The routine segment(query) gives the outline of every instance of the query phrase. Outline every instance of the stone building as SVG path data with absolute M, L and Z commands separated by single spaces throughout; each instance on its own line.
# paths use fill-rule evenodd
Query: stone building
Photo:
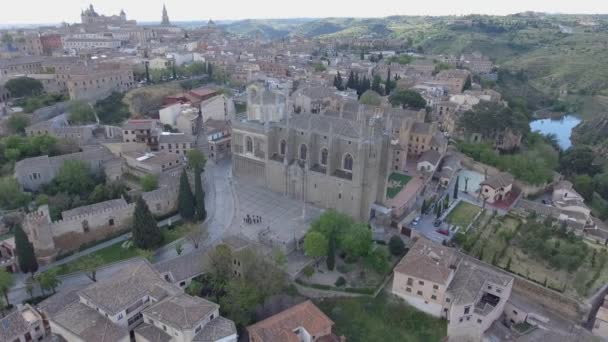
M 53 180 L 66 160 L 79 160 L 88 164 L 93 172 L 105 172 L 104 165 L 111 160 L 115 158 L 109 150 L 101 146 L 88 147 L 82 152 L 50 157 L 48 156 L 42 156 L 24 159 L 15 164 L 15 177 L 24 190 L 36 191 L 43 185 L 48 183 Z
M 10 79 L 17 75 L 32 74 L 36 74 L 42 72 L 42 64 L 43 58 L 35 56 L 24 56 L 26 57 L 21 57 L 9 59 L 0 59 L 0 85 L 4 84 Z
M 41 315 L 31 306 L 28 304 L 23 305 L 18 305 L 16 309 L 0 319 L 0 340 L 10 342 L 21 342 L 38 341 L 44 339 L 46 333 Z
M 273 90 L 258 84 L 253 84 L 247 87 L 247 120 L 256 120 L 260 122 L 269 121 L 279 121 L 285 117 L 287 109 L 288 98 L 285 94 L 277 90 Z
M 71 99 L 76 100 L 94 101 L 105 98 L 113 92 L 124 92 L 136 86 L 132 69 L 129 65 L 112 63 L 98 63 L 100 64 L 75 66 L 57 71 L 56 76 L 60 84 L 64 84 Z
M 205 123 L 204 128 L 209 147 L 209 158 L 216 160 L 229 156 L 231 151 L 231 142 L 232 136 L 230 123 L 226 121 L 209 119 Z
M 481 341 L 484 332 L 503 314 L 507 301 L 510 296 L 514 281 L 513 277 L 482 264 L 476 260 L 459 254 L 454 250 L 420 237 L 407 254 L 394 269 L 394 276 L 392 286 L 392 293 L 402 298 L 414 307 L 431 315 L 448 319 L 448 329 L 447 333 L 450 341 Z

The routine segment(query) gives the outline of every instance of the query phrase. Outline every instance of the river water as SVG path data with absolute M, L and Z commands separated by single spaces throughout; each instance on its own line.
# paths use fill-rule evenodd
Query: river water
M 573 128 L 577 126 L 582 121 L 574 114 L 569 114 L 557 119 L 540 119 L 532 121 L 530 124 L 531 131 L 539 131 L 544 134 L 548 134 L 551 133 L 556 135 L 560 146 L 564 151 L 572 145 L 570 138 L 572 133 Z

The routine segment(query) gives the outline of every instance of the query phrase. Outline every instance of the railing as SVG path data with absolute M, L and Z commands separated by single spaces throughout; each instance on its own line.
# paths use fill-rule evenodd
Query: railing
M 143 299 L 141 299 L 139 300 L 128 308 L 126 309 L 126 313 L 127 315 L 132 312 L 134 311 L 142 305 L 144 304 L 144 303 Z

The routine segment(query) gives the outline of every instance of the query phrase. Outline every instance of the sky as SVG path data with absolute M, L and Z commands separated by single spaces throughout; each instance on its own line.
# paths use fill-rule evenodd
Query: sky
M 214 19 L 219 20 L 255 18 L 308 18 L 331 17 L 381 17 L 393 15 L 440 15 L 493 14 L 502 15 L 528 11 L 534 11 L 554 13 L 574 13 L 587 14 L 608 13 L 608 0 L 433 0 L 429 1 L 413 0 L 383 0 L 377 1 L 359 0 L 185 0 L 104 0 L 92 2 L 99 14 L 117 14 L 124 8 L 128 18 L 140 21 L 160 21 L 162 5 L 166 5 L 170 19 L 177 21 Z M 0 0 L 0 25 L 24 23 L 25 24 L 42 23 L 79 22 L 80 11 L 88 6 L 91 0 Z

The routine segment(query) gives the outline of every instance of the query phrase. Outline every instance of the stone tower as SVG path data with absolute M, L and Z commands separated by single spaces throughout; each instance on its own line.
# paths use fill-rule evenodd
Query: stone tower
M 162 18 L 161 25 L 165 26 L 169 26 L 170 24 L 170 23 L 167 11 L 165 5 L 163 5 L 162 16 Z

